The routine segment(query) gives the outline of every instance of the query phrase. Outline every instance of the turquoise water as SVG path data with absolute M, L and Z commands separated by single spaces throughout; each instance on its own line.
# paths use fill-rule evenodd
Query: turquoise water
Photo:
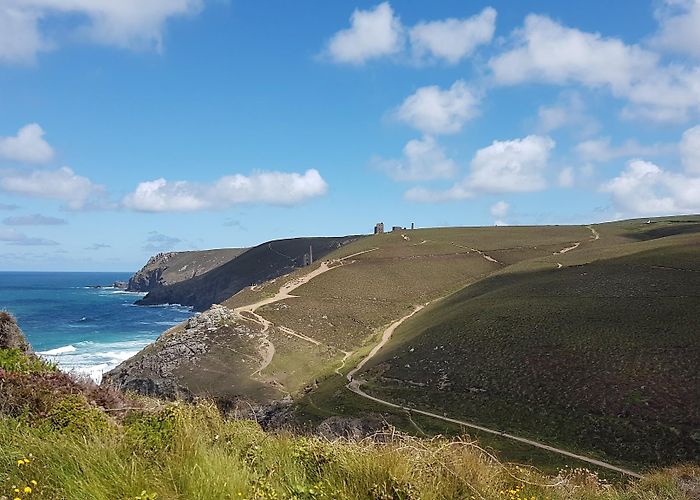
M 101 375 L 140 350 L 155 339 L 160 333 L 193 315 L 191 309 L 178 306 L 136 306 L 132 303 L 144 294 L 126 292 L 112 288 L 94 288 L 95 285 L 109 285 L 118 280 L 127 281 L 130 273 L 78 273 L 0 272 L 0 310 L 7 310 L 13 314 L 36 352 L 57 363 L 62 369 L 87 375 L 99 382 Z

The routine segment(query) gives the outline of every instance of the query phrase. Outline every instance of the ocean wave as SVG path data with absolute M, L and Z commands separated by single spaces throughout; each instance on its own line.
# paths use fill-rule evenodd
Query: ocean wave
M 63 371 L 88 376 L 97 383 L 101 382 L 102 374 L 114 368 L 122 362 L 133 356 L 149 344 L 150 340 L 135 340 L 111 342 L 103 342 L 85 341 L 75 344 L 37 353 L 50 361 L 55 362 Z
M 71 345 L 61 347 L 45 351 L 38 352 L 38 354 L 48 356 L 54 356 L 74 352 L 78 349 L 75 346 Z

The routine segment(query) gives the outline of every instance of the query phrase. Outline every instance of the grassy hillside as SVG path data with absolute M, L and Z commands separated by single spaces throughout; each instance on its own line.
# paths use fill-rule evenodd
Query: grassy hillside
M 686 222 L 624 223 L 596 226 L 601 237 L 566 253 L 528 261 L 503 270 L 432 305 L 403 324 L 380 354 L 369 362 L 363 375 L 367 392 L 390 401 L 545 440 L 572 449 L 592 451 L 603 458 L 641 464 L 658 464 L 700 460 L 700 374 L 696 365 L 700 356 L 700 225 L 695 218 Z
M 148 305 L 170 303 L 192 306 L 197 310 L 201 311 L 232 296 L 246 286 L 266 281 L 288 273 L 302 266 L 304 254 L 309 252 L 309 246 L 313 247 L 314 257 L 319 259 L 357 237 L 346 237 L 312 238 L 297 238 L 267 242 L 247 250 L 233 259 L 204 273 L 189 279 L 154 289 L 137 303 L 141 305 Z
M 471 440 L 417 439 L 391 431 L 360 441 L 331 441 L 309 436 L 264 432 L 256 422 L 224 419 L 215 406 L 204 402 L 195 406 L 129 397 L 74 379 L 15 350 L 0 349 L 0 498 L 61 500 L 250 499 L 328 500 L 333 499 L 450 499 L 467 498 L 520 500 L 527 499 L 687 500 L 700 490 L 700 469 L 688 466 L 654 472 L 638 480 L 610 485 L 586 469 L 564 469 L 553 475 L 545 475 L 530 467 L 501 463 Z
M 348 391 L 346 374 L 362 365 L 354 375 L 367 393 L 393 403 L 483 425 L 638 469 L 645 466 L 697 460 L 698 404 L 698 271 L 699 217 L 683 217 L 580 226 L 444 228 L 403 231 L 363 238 L 337 249 L 312 266 L 242 290 L 199 318 L 168 331 L 153 345 L 118 367 L 105 378 L 116 386 L 156 395 L 214 398 L 223 408 L 251 408 L 259 415 L 278 420 L 278 407 L 273 403 L 283 399 L 295 402 L 283 418 L 310 429 L 332 415 L 364 416 L 379 413 L 403 429 L 418 433 L 461 432 L 460 425 L 404 412 Z M 573 462 L 504 438 L 475 432 L 493 447 L 513 459 L 550 466 Z M 387 326 L 415 312 L 388 340 Z M 363 360 L 383 339 L 390 341 L 362 366 Z

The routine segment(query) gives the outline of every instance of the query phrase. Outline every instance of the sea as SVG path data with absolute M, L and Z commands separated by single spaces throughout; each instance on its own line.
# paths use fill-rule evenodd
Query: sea
M 0 272 L 0 310 L 6 310 L 15 316 L 20 327 L 35 351 L 44 358 L 58 364 L 61 369 L 91 378 L 99 383 L 103 374 L 139 351 L 157 338 L 162 332 L 194 315 L 191 308 L 176 305 L 156 306 L 138 306 L 133 303 L 145 294 L 124 291 L 110 286 L 117 281 L 127 281 L 130 273 L 58 272 Z

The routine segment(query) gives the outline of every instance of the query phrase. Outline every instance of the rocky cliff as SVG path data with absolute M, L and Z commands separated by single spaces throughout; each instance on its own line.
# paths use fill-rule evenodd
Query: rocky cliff
M 206 273 L 230 261 L 245 252 L 248 248 L 230 248 L 199 251 L 174 252 L 160 253 L 151 257 L 144 267 L 131 277 L 126 287 L 128 291 L 139 292 L 149 292 L 160 287 L 184 281 Z
M 208 272 L 169 284 L 152 288 L 146 296 L 136 303 L 141 305 L 176 304 L 191 306 L 196 310 L 203 311 L 213 304 L 222 302 L 248 286 L 264 282 L 286 274 L 304 265 L 306 256 L 311 246 L 314 259 L 320 259 L 332 251 L 358 238 L 357 236 L 298 238 L 271 241 L 261 244 L 242 253 L 224 264 L 212 269 Z M 158 270 L 166 266 L 170 269 L 177 267 L 170 264 L 175 259 L 164 254 L 160 258 L 164 263 L 152 265 L 154 280 L 164 282 L 163 277 L 155 278 Z
M 10 314 L 4 311 L 0 311 L 0 348 L 5 349 L 18 349 L 27 354 L 32 352 L 31 347 L 25 338 L 22 332 L 18 326 L 14 317 Z

